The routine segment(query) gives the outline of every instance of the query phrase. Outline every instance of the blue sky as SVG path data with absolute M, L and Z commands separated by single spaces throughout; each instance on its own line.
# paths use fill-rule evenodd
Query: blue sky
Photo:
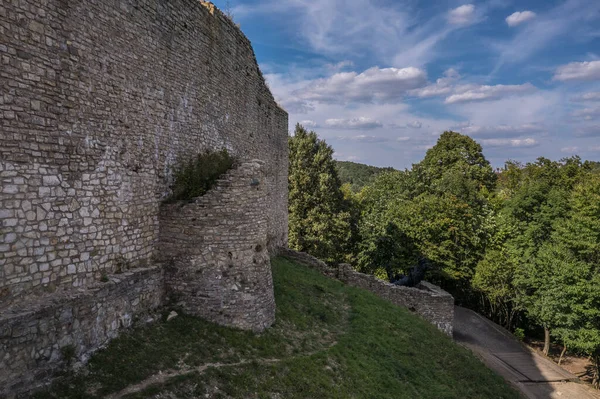
M 498 168 L 507 160 L 532 161 L 540 155 L 555 159 L 577 154 L 585 159 L 600 160 L 600 0 L 554 0 L 426 1 L 398 0 L 230 0 L 229 7 L 235 20 L 252 42 L 261 68 L 276 99 L 289 113 L 291 131 L 297 122 L 315 131 L 335 149 L 337 159 L 404 168 L 420 160 L 444 130 L 453 130 L 468 134 L 482 144 L 486 157 Z M 227 9 L 227 1 L 214 1 L 219 8 Z

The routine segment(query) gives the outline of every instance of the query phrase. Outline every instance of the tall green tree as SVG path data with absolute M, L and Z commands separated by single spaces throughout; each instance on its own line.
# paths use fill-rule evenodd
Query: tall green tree
M 561 306 L 557 311 L 556 333 L 567 346 L 588 354 L 593 362 L 593 385 L 600 389 L 600 174 L 585 174 L 575 187 L 569 200 L 571 207 L 568 217 L 559 222 L 554 233 L 548 257 L 556 263 L 554 275 L 554 292 Z
M 558 324 L 557 317 L 560 313 L 557 309 L 557 296 L 553 294 L 553 278 L 556 274 L 556 262 L 545 247 L 551 244 L 551 238 L 558 222 L 567 217 L 570 208 L 569 197 L 574 184 L 580 179 L 583 169 L 579 157 L 573 157 L 556 162 L 545 158 L 540 158 L 534 163 L 526 164 L 521 173 L 522 179 L 506 203 L 502 212 L 512 226 L 512 233 L 505 243 L 506 249 L 510 256 L 512 263 L 519 265 L 515 272 L 515 285 L 517 289 L 517 300 L 528 316 L 544 328 L 545 334 L 544 354 L 549 353 L 551 332 Z
M 491 166 L 482 153 L 481 146 L 467 136 L 452 132 L 443 132 L 435 146 L 428 151 L 424 159 L 409 171 L 388 173 L 378 176 L 373 184 L 364 188 L 361 194 L 363 210 L 361 225 L 362 250 L 359 255 L 359 264 L 366 272 L 383 266 L 389 275 L 394 267 L 401 272 L 411 266 L 419 256 L 424 256 L 432 260 L 437 267 L 434 275 L 444 283 L 447 288 L 467 289 L 476 265 L 483 256 L 488 238 L 488 222 L 490 213 L 489 196 L 494 187 L 496 178 Z
M 289 138 L 290 165 L 289 172 L 289 244 L 291 248 L 309 253 L 328 262 L 339 262 L 345 260 L 345 253 L 351 233 L 351 216 L 343 194 L 333 158 L 333 149 L 324 141 L 319 139 L 316 133 L 312 131 L 308 131 L 298 123 L 295 129 L 294 135 Z

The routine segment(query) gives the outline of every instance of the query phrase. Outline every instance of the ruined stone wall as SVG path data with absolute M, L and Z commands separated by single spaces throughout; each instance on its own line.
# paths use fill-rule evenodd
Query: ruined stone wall
M 157 309 L 164 299 L 164 287 L 161 267 L 153 267 L 131 271 L 110 277 L 106 282 L 100 282 L 83 290 L 74 290 L 53 296 L 50 301 L 46 298 L 41 298 L 37 301 L 24 303 L 0 314 L 0 388 L 0 397 L 14 393 L 30 391 L 48 382 L 54 371 L 59 369 L 69 361 L 85 361 L 93 351 L 99 348 L 118 335 L 120 329 L 129 327 L 135 318 L 143 317 L 147 313 Z M 70 349 L 74 357 L 69 359 L 64 358 Z
M 269 253 L 267 249 L 268 235 L 268 190 L 264 173 L 265 164 L 257 159 L 231 170 L 217 182 L 217 186 L 206 194 L 191 201 L 182 201 L 161 206 L 159 255 L 166 266 L 166 283 L 168 292 L 174 302 L 180 306 L 189 314 L 197 315 L 220 324 L 245 329 L 260 331 L 271 325 L 275 319 L 275 305 Z
M 423 281 L 416 287 L 398 286 L 379 279 L 371 275 L 360 273 L 352 269 L 351 265 L 343 264 L 332 267 L 308 254 L 287 249 L 282 249 L 281 255 L 311 267 L 329 277 L 336 278 L 349 285 L 367 290 L 384 299 L 418 314 L 449 336 L 453 335 L 454 309 L 454 299 L 449 293 L 434 285 Z
M 287 243 L 287 114 L 277 106 L 259 70 L 249 41 L 226 16 L 196 0 L 50 0 L 42 2 L 10 1 L 0 3 L 0 249 L 0 308 L 30 295 L 95 284 L 103 273 L 112 273 L 122 264 L 144 266 L 155 252 L 159 233 L 159 203 L 166 196 L 176 162 L 208 149 L 228 148 L 239 159 L 264 159 L 268 246 L 273 249 Z

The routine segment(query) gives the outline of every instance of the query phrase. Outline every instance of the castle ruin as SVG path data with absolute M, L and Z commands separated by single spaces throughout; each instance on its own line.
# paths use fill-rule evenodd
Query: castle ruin
M 44 382 L 65 363 L 66 348 L 81 362 L 122 330 L 170 300 L 193 314 L 224 325 L 259 331 L 274 322 L 275 308 L 269 257 L 287 244 L 287 113 L 277 105 L 260 72 L 250 42 L 229 18 L 208 3 L 195 0 L 4 1 L 0 6 L 0 360 L 0 396 L 27 391 Z M 187 202 L 164 204 L 177 164 L 204 151 L 226 149 L 240 161 L 206 195 Z

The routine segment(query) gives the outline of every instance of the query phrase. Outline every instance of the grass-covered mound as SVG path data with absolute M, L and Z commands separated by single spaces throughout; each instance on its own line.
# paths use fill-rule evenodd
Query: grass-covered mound
M 325 278 L 316 272 L 282 258 L 277 258 L 272 261 L 277 307 L 277 320 L 274 326 L 261 335 L 224 328 L 193 317 L 182 316 L 128 333 L 111 342 L 107 349 L 97 353 L 83 372 L 60 379 L 49 391 L 38 394 L 37 398 L 99 398 L 103 397 L 150 398 L 388 398 L 478 398 L 520 398 L 499 376 L 488 369 L 468 351 L 457 345 L 427 322 L 363 290 L 345 286 L 337 281 Z

